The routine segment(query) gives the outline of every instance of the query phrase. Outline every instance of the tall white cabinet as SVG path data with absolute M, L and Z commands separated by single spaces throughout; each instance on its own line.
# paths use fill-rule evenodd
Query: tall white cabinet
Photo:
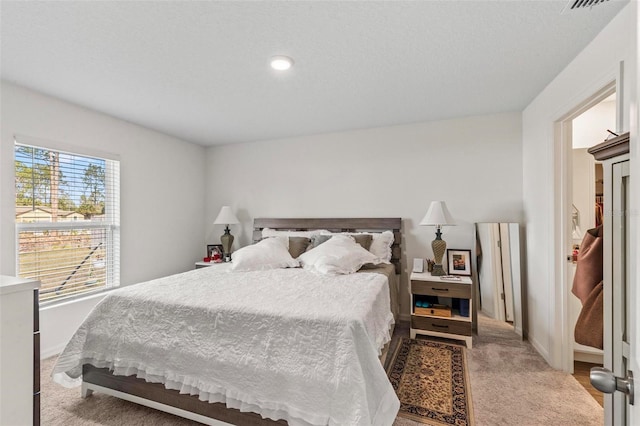
M 25 426 L 40 424 L 40 347 L 38 296 L 39 282 L 6 276 L 0 276 L 0 425 Z

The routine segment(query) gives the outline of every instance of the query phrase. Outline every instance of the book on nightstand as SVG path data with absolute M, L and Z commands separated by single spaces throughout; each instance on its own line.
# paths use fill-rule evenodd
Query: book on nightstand
M 461 277 L 452 275 L 443 275 L 445 276 L 440 276 L 441 281 L 442 280 L 457 281 L 461 281 Z

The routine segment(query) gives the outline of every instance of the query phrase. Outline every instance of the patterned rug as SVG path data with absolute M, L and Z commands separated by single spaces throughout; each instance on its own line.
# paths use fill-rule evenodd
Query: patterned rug
M 401 403 L 398 415 L 428 425 L 445 425 L 470 426 L 474 424 L 470 387 L 466 358 L 465 347 L 431 340 L 402 338 L 389 364 L 388 375 L 391 383 Z

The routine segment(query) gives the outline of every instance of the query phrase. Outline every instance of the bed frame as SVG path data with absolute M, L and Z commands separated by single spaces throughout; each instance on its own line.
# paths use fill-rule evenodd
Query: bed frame
M 227 408 L 225 404 L 200 401 L 197 396 L 183 395 L 175 390 L 166 390 L 163 384 L 147 382 L 134 376 L 115 376 L 106 368 L 97 368 L 86 363 L 83 367 L 83 378 L 81 394 L 83 398 L 90 396 L 93 391 L 113 396 L 209 425 L 242 425 L 250 426 L 287 425 L 284 420 L 275 421 L 262 418 L 259 414 L 243 412 L 235 409 Z M 359 232 L 364 231 L 379 232 L 390 230 L 394 232 L 394 241 L 391 261 L 395 266 L 397 275 L 401 270 L 401 218 L 330 218 L 306 219 L 256 218 L 254 222 L 253 241 L 260 241 L 262 229 L 267 228 L 282 230 L 304 230 L 325 229 L 335 232 Z

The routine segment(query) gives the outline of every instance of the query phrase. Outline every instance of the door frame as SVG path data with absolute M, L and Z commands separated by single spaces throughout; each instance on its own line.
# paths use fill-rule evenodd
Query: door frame
M 623 90 L 621 84 L 623 77 L 622 71 L 624 65 L 622 61 L 617 68 L 603 81 L 593 87 L 583 99 L 564 109 L 564 113 L 559 114 L 559 118 L 553 123 L 554 145 L 554 210 L 554 245 L 553 256 L 555 291 L 555 309 L 552 313 L 556 324 L 555 341 L 560 349 L 556 351 L 558 364 L 563 371 L 573 374 L 574 353 L 569 301 L 572 296 L 571 291 L 572 283 L 568 280 L 569 266 L 567 256 L 571 254 L 572 232 L 572 172 L 572 120 L 602 101 L 612 94 L 616 92 L 616 129 L 622 128 Z M 607 343 L 605 339 L 605 348 Z

